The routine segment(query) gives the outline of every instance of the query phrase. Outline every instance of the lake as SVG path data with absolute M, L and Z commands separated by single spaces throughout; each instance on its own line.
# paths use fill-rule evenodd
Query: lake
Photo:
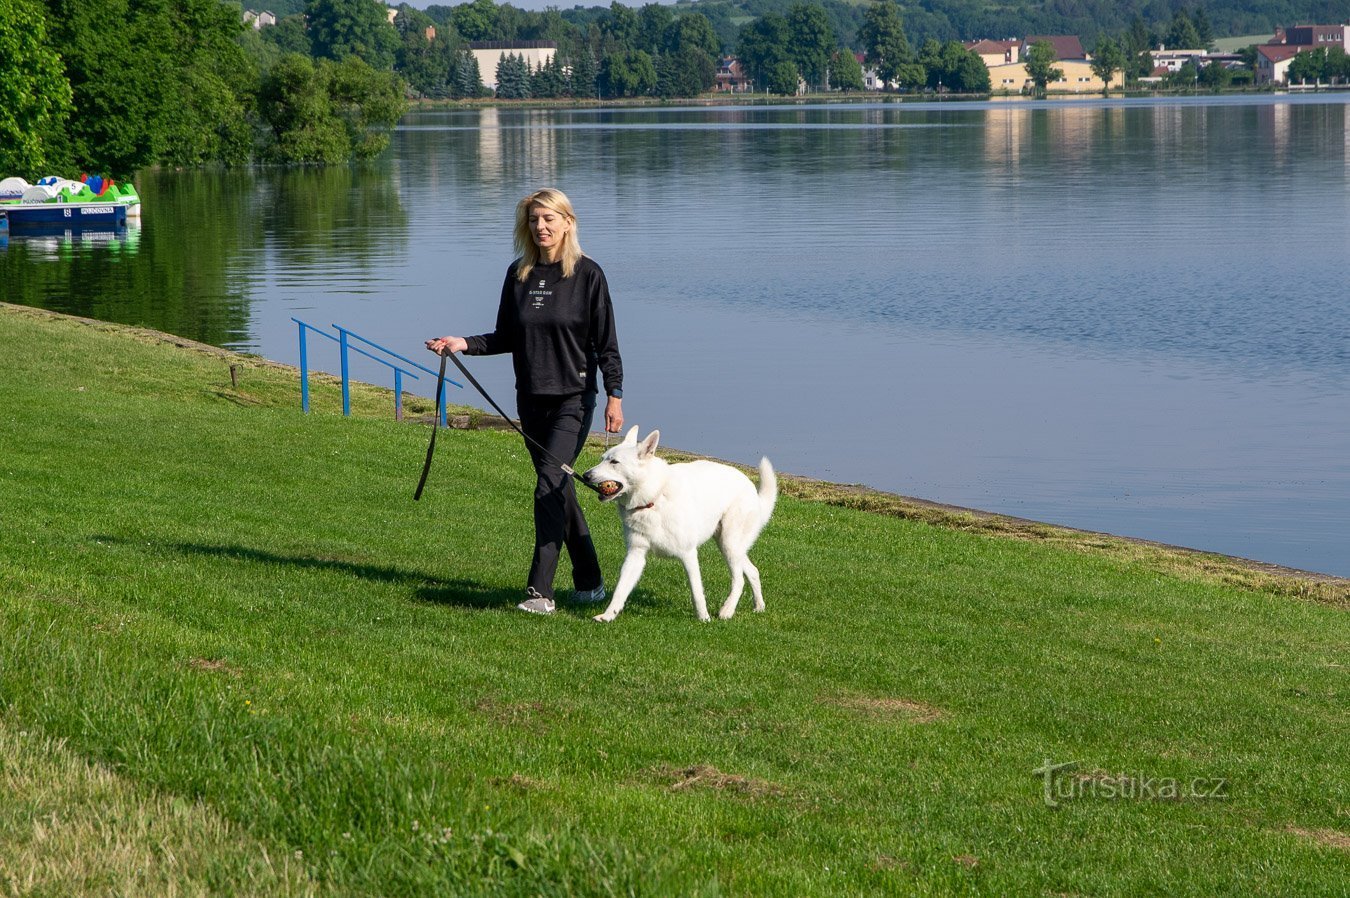
M 1158 100 L 424 111 L 406 117 L 384 159 L 369 167 L 314 171 L 148 172 L 136 181 L 146 205 L 141 229 L 111 238 L 10 239 L 0 258 L 6 300 L 145 326 L 293 363 L 299 358 L 293 315 L 323 327 L 336 322 L 431 364 L 424 338 L 489 330 L 510 251 L 513 203 L 535 186 L 559 185 L 577 204 L 582 245 L 608 272 L 626 366 L 625 411 L 630 423 L 661 428 L 663 444 L 750 464 L 766 453 L 781 470 L 1046 521 L 1223 552 L 1325 573 L 1350 574 L 1350 96 L 1340 94 Z M 484 357 L 467 361 L 499 402 L 513 403 L 509 362 Z M 333 371 L 337 351 L 316 346 L 314 362 Z M 486 407 L 475 395 L 454 390 L 451 400 Z M 390 383 L 379 370 L 357 369 L 362 379 Z

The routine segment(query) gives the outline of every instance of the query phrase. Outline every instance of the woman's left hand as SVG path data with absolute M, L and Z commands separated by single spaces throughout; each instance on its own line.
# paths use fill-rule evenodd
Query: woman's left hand
M 605 412 L 605 427 L 607 432 L 616 433 L 621 429 L 624 421 L 621 404 L 622 400 L 616 397 L 608 397 Z

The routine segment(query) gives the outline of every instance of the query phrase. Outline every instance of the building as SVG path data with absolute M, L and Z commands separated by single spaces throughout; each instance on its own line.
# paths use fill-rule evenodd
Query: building
M 1339 47 L 1350 52 L 1350 37 L 1347 33 L 1350 29 L 1345 25 L 1297 25 L 1277 29 L 1274 37 L 1270 43 L 1302 46 L 1309 49 Z
M 1023 62 L 1030 47 L 1039 42 L 1047 43 L 1055 50 L 1055 67 L 1063 72 L 1061 79 L 1047 84 L 1047 91 L 1061 93 L 1083 93 L 1102 92 L 1108 87 L 1092 70 L 1090 57 L 1084 50 L 1078 37 L 1073 35 L 1053 35 L 1049 36 L 1030 36 L 1017 42 L 1016 50 L 1005 50 L 1005 56 L 1009 61 L 991 65 L 986 58 L 991 80 L 991 90 L 995 92 L 1028 92 L 1034 90 L 1034 84 Z M 1118 72 L 1113 75 L 1109 87 L 1116 88 L 1124 85 L 1124 72 Z M 1005 42 L 979 42 L 969 48 L 978 53 L 980 44 L 1001 44 Z
M 736 57 L 722 57 L 719 61 L 715 79 L 714 92 L 740 93 L 749 91 L 751 87 L 750 81 L 744 72 L 742 65 Z
M 1350 52 L 1350 25 L 1297 25 L 1277 28 L 1274 36 L 1269 43 L 1257 47 L 1255 84 L 1287 83 L 1289 66 L 1300 52 L 1322 49 L 1339 48 Z
M 966 49 L 979 55 L 988 68 L 1020 62 L 1022 41 L 1013 39 L 999 41 L 991 40 L 969 41 L 962 44 Z
M 1198 68 L 1208 63 L 1208 52 L 1203 49 L 1194 49 L 1168 50 L 1161 46 L 1158 50 L 1149 52 L 1153 62 L 1152 74 L 1157 75 L 1163 75 L 1178 72 L 1187 62 L 1194 62 Z
M 267 11 L 258 12 L 251 10 L 246 10 L 243 14 L 243 23 L 250 26 L 255 30 L 259 30 L 264 27 L 276 26 L 277 22 L 277 17 L 273 12 Z
M 1298 53 L 1316 48 L 1309 45 L 1283 44 L 1269 44 L 1257 46 L 1255 84 L 1287 83 L 1289 66 Z
M 523 57 L 532 71 L 551 62 L 557 51 L 557 43 L 553 41 L 517 41 L 513 42 L 493 41 L 468 42 L 468 48 L 477 62 L 483 83 L 489 89 L 495 91 L 497 86 L 496 77 L 497 68 L 503 57 L 509 54 Z

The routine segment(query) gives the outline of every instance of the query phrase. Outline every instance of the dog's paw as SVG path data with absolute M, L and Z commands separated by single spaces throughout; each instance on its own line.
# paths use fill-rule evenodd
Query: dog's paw
M 735 609 L 722 608 L 718 614 L 719 619 L 724 620 L 730 620 L 734 615 Z
M 594 616 L 592 620 L 599 622 L 605 623 L 612 622 L 617 615 L 606 612 Z

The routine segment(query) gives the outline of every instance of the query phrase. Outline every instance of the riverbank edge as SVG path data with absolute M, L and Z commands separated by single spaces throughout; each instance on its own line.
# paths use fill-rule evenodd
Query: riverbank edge
M 411 101 L 407 112 L 482 109 L 581 109 L 585 110 L 639 108 L 738 107 L 897 104 L 935 103 L 1063 101 L 1067 103 L 1086 100 L 1163 99 L 1201 97 L 1287 95 L 1324 92 L 1328 93 L 1350 91 L 1350 85 L 1290 86 L 1264 86 L 1197 91 L 1187 89 L 1165 90 L 1147 89 L 1113 90 L 1108 93 L 1052 91 L 1041 97 L 1005 91 L 972 94 L 945 92 L 940 95 L 933 93 L 897 94 L 872 91 L 815 93 L 793 96 L 783 96 L 760 93 L 714 93 L 682 98 L 634 97 L 595 99 L 582 97 L 509 99 L 493 97 L 453 99 L 445 98 L 418 98 Z
M 862 484 L 844 484 L 778 472 L 780 492 L 796 499 L 921 522 L 945 529 L 1043 544 L 1146 566 L 1165 574 L 1247 588 L 1350 610 L 1350 578 L 1296 569 L 1255 560 L 1142 539 L 1080 529 L 881 491 Z M 20 315 L 39 320 L 63 320 L 146 343 L 162 344 L 217 359 L 229 367 L 265 369 L 294 377 L 299 392 L 299 368 L 251 354 L 221 348 L 150 328 L 115 323 L 0 301 L 0 314 Z M 509 426 L 499 417 L 468 406 L 453 406 L 450 426 L 461 429 L 505 429 Z M 409 422 L 429 424 L 435 419 L 432 401 L 406 393 L 404 403 Z M 754 468 L 686 450 L 663 447 L 662 455 L 673 462 L 701 459 L 718 460 L 751 473 Z M 334 385 L 341 382 L 336 376 L 311 371 L 311 383 Z M 364 392 L 388 397 L 392 407 L 392 390 L 365 383 L 358 386 Z M 605 446 L 603 434 L 592 434 L 588 446 L 598 452 Z

